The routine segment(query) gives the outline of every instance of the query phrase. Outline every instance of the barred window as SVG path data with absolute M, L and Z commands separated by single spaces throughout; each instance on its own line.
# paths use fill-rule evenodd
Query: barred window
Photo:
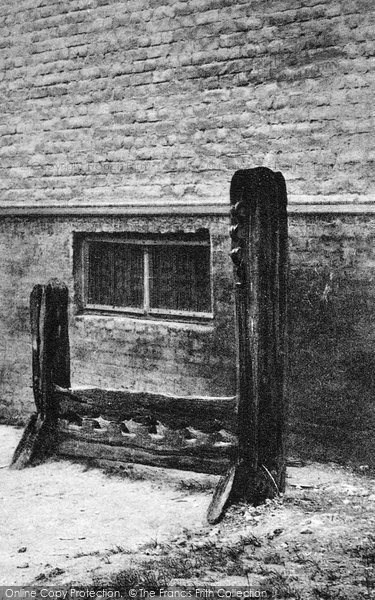
M 210 317 L 212 312 L 211 285 L 211 258 L 210 241 L 208 231 L 202 230 L 194 234 L 145 235 L 90 235 L 84 236 L 81 244 L 83 289 L 82 299 L 84 308 L 88 310 L 117 311 L 151 315 L 173 315 L 201 317 Z

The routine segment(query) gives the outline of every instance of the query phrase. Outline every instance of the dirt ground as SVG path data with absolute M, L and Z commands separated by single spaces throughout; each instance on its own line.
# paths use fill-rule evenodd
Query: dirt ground
M 183 589 L 200 585 L 252 585 L 269 590 L 279 598 L 294 598 L 298 600 L 356 600 L 375 597 L 375 480 L 368 476 L 366 466 L 357 474 L 337 465 L 310 464 L 289 468 L 287 493 L 259 508 L 242 505 L 231 508 L 222 522 L 212 528 L 204 520 L 216 477 L 163 470 L 131 469 L 120 476 L 61 460 L 50 462 L 21 471 L 0 470 L 1 525 L 0 584 L 37 584 L 113 586 L 129 598 L 129 588 L 156 590 L 166 586 Z M 1 430 L 0 466 L 8 464 L 22 430 L 3 426 Z
M 178 474 L 164 481 L 158 476 L 153 482 L 142 478 L 146 473 L 140 468 L 129 478 L 109 476 L 97 469 L 88 469 L 83 465 L 62 460 L 48 462 L 38 466 L 17 471 L 6 469 L 23 430 L 0 425 L 0 512 L 1 516 L 0 533 L 0 585 L 23 585 L 44 574 L 52 580 L 49 574 L 60 573 L 59 582 L 66 580 L 84 582 L 92 580 L 93 576 L 112 570 L 120 563 L 122 554 L 134 550 L 147 542 L 158 543 L 192 525 L 202 526 L 210 497 L 206 494 L 187 495 L 177 487 L 182 476 Z M 195 479 L 205 482 L 211 478 L 197 475 Z

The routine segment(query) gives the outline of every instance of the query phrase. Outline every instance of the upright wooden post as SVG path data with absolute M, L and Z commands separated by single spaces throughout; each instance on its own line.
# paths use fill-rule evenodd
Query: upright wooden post
M 44 306 L 42 301 L 41 316 L 44 312 L 43 334 L 41 338 L 42 343 L 40 352 L 41 374 L 40 388 L 41 392 L 41 408 L 42 416 L 50 421 L 56 422 L 58 415 L 58 408 L 52 399 L 52 389 L 54 385 L 69 388 L 71 384 L 70 379 L 70 357 L 68 327 L 68 287 L 57 279 L 51 279 L 45 287 Z
M 233 177 L 230 189 L 232 257 L 235 266 L 236 306 L 238 412 L 238 460 L 224 479 L 220 482 L 208 512 L 208 520 L 213 523 L 219 519 L 226 505 L 239 500 L 245 500 L 257 505 L 283 491 L 285 486 L 285 439 L 286 417 L 285 381 L 286 363 L 286 322 L 288 254 L 286 205 L 287 201 L 285 180 L 282 175 L 263 167 L 237 171 Z
M 55 384 L 64 387 L 70 387 L 70 365 L 68 327 L 68 290 L 65 284 L 55 279 L 51 279 L 46 286 L 38 285 L 34 286 L 30 298 L 30 315 L 32 350 L 32 386 L 37 411 L 30 417 L 22 437 L 15 451 L 11 464 L 12 468 L 21 468 L 31 463 L 44 458 L 53 452 L 59 410 L 52 392 Z

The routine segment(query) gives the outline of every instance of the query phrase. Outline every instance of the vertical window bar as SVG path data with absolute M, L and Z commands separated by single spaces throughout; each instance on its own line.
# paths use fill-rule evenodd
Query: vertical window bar
M 88 244 L 85 240 L 82 245 L 82 266 L 83 264 L 82 272 L 82 296 L 84 305 L 86 305 L 88 301 L 88 279 L 89 275 L 88 254 Z
M 115 306 L 119 307 L 124 306 L 144 308 L 144 249 L 137 245 L 125 244 L 113 244 L 114 248 L 115 280 Z
M 150 307 L 150 262 L 149 249 L 146 245 L 144 248 L 144 311 L 147 313 Z
M 110 302 L 111 304 L 114 308 L 115 302 L 115 254 L 114 250 L 115 248 L 114 244 L 111 244 L 110 251 L 110 261 L 111 279 L 111 283 Z

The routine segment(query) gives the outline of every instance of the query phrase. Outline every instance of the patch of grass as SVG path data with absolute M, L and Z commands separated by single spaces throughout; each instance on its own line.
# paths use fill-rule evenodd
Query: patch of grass
M 264 564 L 271 564 L 280 565 L 285 564 L 285 561 L 281 555 L 277 552 L 272 552 L 272 551 L 268 553 L 263 557 Z
M 104 471 L 106 475 L 110 476 L 119 477 L 133 481 L 138 481 L 149 480 L 148 475 L 136 469 L 133 465 L 129 464 L 123 465 L 117 465 L 111 466 L 101 467 Z
M 349 547 L 347 550 L 348 554 L 353 557 L 358 558 L 368 567 L 375 566 L 375 535 L 369 535 L 366 541 L 353 547 Z
M 194 578 L 204 577 L 207 571 L 230 575 L 245 576 L 248 572 L 243 559 L 247 559 L 244 549 L 250 545 L 259 548 L 262 543 L 253 535 L 241 536 L 236 542 L 221 544 L 215 539 L 190 539 L 187 535 L 186 540 L 182 539 L 179 547 L 163 544 L 159 545 L 150 543 L 141 550 L 156 548 L 158 546 L 161 554 L 157 560 L 157 568 L 163 580 Z M 145 568 L 150 563 L 144 563 Z
M 105 552 L 105 557 L 108 557 L 112 555 L 121 554 L 129 554 L 132 552 L 131 551 L 119 545 L 117 545 Z M 98 551 L 83 552 L 79 552 L 74 555 L 74 558 L 80 558 L 88 556 L 100 556 L 101 552 L 97 550 Z
M 119 545 L 116 545 L 114 548 L 109 550 L 109 552 L 111 555 L 118 554 L 127 554 L 131 553 L 131 551 Z
M 118 589 L 126 596 L 130 589 L 144 588 L 145 590 L 158 592 L 162 588 L 166 588 L 172 579 L 188 579 L 204 577 L 207 571 L 215 571 L 229 575 L 246 575 L 247 571 L 244 566 L 241 558 L 246 544 L 254 542 L 253 538 L 244 538 L 234 544 L 220 546 L 216 542 L 208 540 L 204 542 L 200 541 L 196 544 L 191 540 L 188 548 L 179 548 L 176 553 L 176 548 L 165 545 L 158 545 L 157 541 L 147 544 L 148 548 L 159 547 L 164 554 L 151 562 L 147 561 L 140 562 L 138 569 L 128 568 L 111 577 L 109 581 L 104 582 L 109 586 Z M 97 580 L 96 585 L 103 587 L 103 581 Z M 141 547 L 144 552 L 145 547 Z
M 320 585 L 314 586 L 311 591 L 313 595 L 311 597 L 317 600 L 363 600 L 371 597 L 362 587 L 345 584 L 334 585 L 328 582 L 325 582 Z
M 168 574 L 162 570 L 156 569 L 150 569 L 149 567 L 145 569 L 139 569 L 129 568 L 118 573 L 112 577 L 104 581 L 100 578 L 94 578 L 93 585 L 89 588 L 96 589 L 102 589 L 106 587 L 118 590 L 123 596 L 128 597 L 129 595 L 129 590 L 134 589 L 136 590 L 141 588 L 149 592 L 153 592 L 158 593 L 161 588 L 166 588 L 169 582 Z
M 119 464 L 109 465 L 104 465 L 95 459 L 89 458 L 77 458 L 69 457 L 69 463 L 78 464 L 83 467 L 83 473 L 92 470 L 99 470 L 107 476 L 110 477 L 118 477 L 135 481 L 149 480 L 148 475 L 138 470 L 131 464 L 117 465 Z
M 346 549 L 346 552 L 352 557 L 358 559 L 362 567 L 362 572 L 361 583 L 367 591 L 368 596 L 374 593 L 375 585 L 375 536 L 371 534 L 362 543 L 350 548 Z
M 98 551 L 92 551 L 88 552 L 79 552 L 74 555 L 74 558 L 80 558 L 90 556 L 99 556 L 100 554 L 100 552 Z
M 289 496 L 285 496 L 283 500 L 285 505 L 287 505 L 301 509 L 305 512 L 310 513 L 314 513 L 325 512 L 331 508 L 336 499 L 334 496 L 326 492 L 324 494 L 314 491 L 310 491 L 308 492 L 304 492 L 300 495 Z
M 157 538 L 153 538 L 148 542 L 139 547 L 139 552 L 143 553 L 142 552 L 147 554 L 149 550 L 155 550 L 160 547 L 160 546 L 159 542 Z
M 60 575 L 64 574 L 65 572 L 64 570 L 58 567 L 56 567 L 45 573 L 41 573 L 35 577 L 34 581 L 39 583 L 44 582 L 51 580 Z
M 207 480 L 201 482 L 196 480 L 192 480 L 186 481 L 182 480 L 177 483 L 176 488 L 177 490 L 192 494 L 195 493 L 199 493 L 212 492 L 214 488 L 214 484 Z
M 270 572 L 270 573 L 262 585 L 266 589 L 270 589 L 273 595 L 273 597 L 282 599 L 305 600 L 305 596 L 302 596 L 300 591 L 295 588 L 293 581 L 289 576 L 282 574 L 278 572 Z
M 22 428 L 26 425 L 27 418 L 15 415 L 16 416 L 8 415 L 0 415 L 0 424 L 2 425 L 13 426 L 18 428 Z

